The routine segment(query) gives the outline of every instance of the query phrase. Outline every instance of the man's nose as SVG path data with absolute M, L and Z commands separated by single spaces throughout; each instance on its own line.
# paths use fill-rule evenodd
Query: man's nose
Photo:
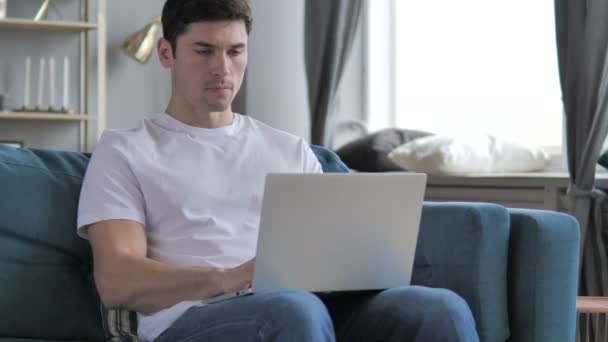
M 215 59 L 213 69 L 212 71 L 215 76 L 224 76 L 228 74 L 229 72 L 229 64 L 230 62 L 228 56 L 222 54 Z

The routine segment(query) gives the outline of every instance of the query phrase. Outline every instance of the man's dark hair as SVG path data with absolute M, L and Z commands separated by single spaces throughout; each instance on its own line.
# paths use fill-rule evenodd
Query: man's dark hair
M 163 37 L 170 42 L 174 55 L 176 50 L 176 45 L 178 37 L 183 34 L 191 23 L 210 21 L 241 20 L 244 22 L 248 35 L 251 32 L 253 19 L 250 6 L 248 0 L 167 0 L 164 5 L 162 13 Z

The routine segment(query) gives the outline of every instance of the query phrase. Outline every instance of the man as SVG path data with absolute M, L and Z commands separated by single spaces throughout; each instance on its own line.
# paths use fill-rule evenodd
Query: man
M 357 340 L 478 341 L 473 319 L 465 301 L 447 290 L 407 287 L 349 298 L 333 297 L 323 299 L 302 291 L 260 293 L 203 306 L 200 300 L 249 287 L 252 278 L 264 180 L 268 172 L 321 173 L 321 166 L 304 140 L 271 128 L 253 119 L 232 112 L 231 104 L 241 85 L 247 62 L 248 36 L 252 25 L 251 12 L 247 0 L 167 0 L 162 15 L 164 37 L 159 40 L 157 48 L 161 64 L 172 73 L 172 95 L 165 112 L 150 116 L 136 129 L 106 131 L 100 140 L 87 170 L 81 194 L 78 219 L 78 234 L 89 239 L 93 250 L 95 282 L 103 303 L 108 307 L 129 309 L 138 312 L 138 336 L 145 341 L 314 341 Z

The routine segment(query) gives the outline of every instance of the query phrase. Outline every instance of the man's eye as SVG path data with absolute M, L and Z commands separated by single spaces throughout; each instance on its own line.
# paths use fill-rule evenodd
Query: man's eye
M 213 52 L 210 50 L 196 50 L 197 55 L 198 54 L 205 55 L 209 55 Z
M 228 53 L 233 56 L 237 56 L 241 54 L 242 54 L 243 51 L 241 50 L 232 50 Z

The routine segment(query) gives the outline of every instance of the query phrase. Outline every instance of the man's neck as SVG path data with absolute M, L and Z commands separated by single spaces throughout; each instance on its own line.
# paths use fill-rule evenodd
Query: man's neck
M 190 126 L 204 128 L 218 128 L 230 125 L 233 121 L 234 117 L 230 107 L 224 111 L 218 112 L 213 112 L 203 109 L 199 109 L 178 103 L 172 99 L 166 109 L 166 113 L 181 122 Z

